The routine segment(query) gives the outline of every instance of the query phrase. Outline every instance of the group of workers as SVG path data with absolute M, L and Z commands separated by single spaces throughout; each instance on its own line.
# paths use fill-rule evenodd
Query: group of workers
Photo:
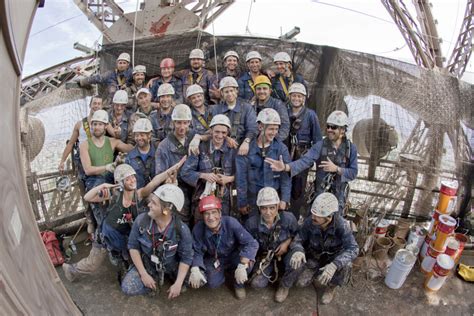
M 77 122 L 58 167 L 62 172 L 68 156 L 73 152 L 73 161 L 84 189 L 84 199 L 89 205 L 88 230 L 93 236 L 93 246 L 88 256 L 73 264 L 63 264 L 66 279 L 73 281 L 80 275 L 94 273 L 106 258 L 119 267 L 122 292 L 128 295 L 154 294 L 162 288 L 166 278 L 171 281 L 167 297 L 176 298 L 185 288 L 218 287 L 228 278 L 232 278 L 237 299 L 246 297 L 245 285 L 260 289 L 278 281 L 275 301 L 284 302 L 292 285 L 305 286 L 311 284 L 324 289 L 322 303 L 330 303 L 337 287 L 347 282 L 352 262 L 358 254 L 358 247 L 348 222 L 343 218 L 349 182 L 357 177 L 357 148 L 347 137 L 348 117 L 344 112 L 336 110 L 327 117 L 324 139 L 315 110 L 309 109 L 307 84 L 301 75 L 293 72 L 291 58 L 286 52 L 279 52 L 274 57 L 275 71 L 262 71 L 262 56 L 256 51 L 249 52 L 246 57 L 247 72 L 241 74 L 238 68 L 239 55 L 231 50 L 224 55 L 224 70 L 216 75 L 204 68 L 205 60 L 203 51 L 195 48 L 189 54 L 190 68 L 176 73 L 174 59 L 166 58 L 160 62 L 161 75 L 146 82 L 146 66 L 138 65 L 131 69 L 129 54 L 123 53 L 118 57 L 115 71 L 82 79 L 79 85 L 104 84 L 110 103 L 97 96 L 91 97 L 89 116 Z M 316 176 L 312 188 L 307 184 L 308 172 L 316 163 Z

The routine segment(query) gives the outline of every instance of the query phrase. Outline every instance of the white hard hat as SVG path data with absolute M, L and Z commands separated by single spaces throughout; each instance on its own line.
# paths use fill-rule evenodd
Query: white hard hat
M 281 125 L 281 120 L 279 115 L 277 111 L 271 108 L 264 108 L 264 109 L 260 111 L 257 117 L 257 123 L 260 122 L 263 124 L 268 125 L 270 124 Z
M 158 97 L 166 95 L 174 95 L 175 93 L 175 91 L 172 85 L 168 83 L 164 83 L 159 86 L 157 94 Z
M 257 59 L 262 60 L 262 58 L 259 52 L 255 51 L 249 51 L 251 52 L 247 53 L 246 58 L 246 62 L 250 61 L 252 59 Z
M 256 203 L 258 207 L 262 206 L 275 205 L 280 203 L 280 199 L 276 190 L 272 187 L 263 187 L 258 193 Z
M 120 164 L 115 168 L 114 175 L 114 179 L 116 183 L 119 183 L 126 179 L 128 177 L 132 175 L 136 175 L 136 173 L 135 171 L 130 165 L 126 164 Z
M 129 62 L 130 62 L 130 55 L 127 53 L 121 53 L 117 59 L 117 61 L 122 60 Z
M 156 196 L 162 201 L 172 203 L 176 208 L 179 213 L 182 209 L 184 204 L 184 195 L 182 191 L 177 185 L 171 184 L 164 184 L 157 188 L 153 193 Z
M 190 108 L 185 104 L 179 104 L 174 107 L 171 117 L 172 121 L 191 121 L 192 119 L 192 114 Z
M 233 57 L 237 58 L 238 61 L 239 59 L 239 54 L 238 56 L 237 52 L 230 50 L 231 51 L 227 51 L 224 56 L 223 60 L 225 61 L 227 57 L 233 56 Z
M 190 52 L 189 57 L 189 59 L 205 59 L 204 56 L 204 52 L 200 49 L 194 49 Z
M 231 126 L 231 123 L 229 119 L 226 115 L 222 114 L 217 114 L 219 115 L 214 116 L 211 121 L 209 127 L 211 128 L 216 125 L 222 125 L 227 126 L 230 130 Z
M 273 60 L 274 64 L 276 62 L 286 62 L 291 63 L 291 57 L 285 52 L 280 52 L 276 54 L 275 53 Z
M 305 86 L 301 83 L 295 82 L 289 87 L 289 94 L 294 93 L 299 93 L 304 95 L 305 96 L 307 95 Z
M 311 209 L 311 214 L 321 217 L 326 217 L 338 211 L 339 206 L 338 201 L 334 194 L 328 192 L 324 192 L 318 195 L 312 204 Z
M 145 93 L 149 95 L 151 95 L 151 93 L 149 89 L 147 88 L 142 88 L 138 90 L 136 94 L 136 98 L 138 99 L 138 97 L 141 93 Z
M 153 130 L 152 125 L 149 119 L 147 118 L 141 118 L 137 120 L 133 126 L 133 133 L 139 133 L 137 132 L 147 133 L 151 132 Z
M 92 117 L 91 122 L 96 121 L 101 122 L 105 124 L 109 123 L 109 119 L 108 114 L 105 110 L 98 110 L 94 112 Z
M 186 98 L 188 98 L 193 95 L 201 93 L 204 94 L 204 92 L 201 86 L 197 84 L 193 84 L 188 87 L 186 91 Z
M 348 118 L 347 114 L 342 111 L 338 110 L 336 110 L 329 115 L 326 122 L 329 125 L 335 125 L 341 127 L 347 127 L 348 125 Z
M 127 92 L 124 90 L 117 90 L 114 95 L 113 98 L 112 103 L 115 104 L 127 104 L 128 102 L 129 101 Z
M 137 73 L 142 73 L 146 74 L 146 67 L 143 65 L 136 65 L 133 69 L 132 75 L 133 73 L 133 75 Z
M 233 87 L 238 88 L 238 84 L 235 78 L 230 76 L 229 76 L 222 78 L 222 79 L 219 84 L 219 89 L 221 90 L 224 88 L 229 87 Z

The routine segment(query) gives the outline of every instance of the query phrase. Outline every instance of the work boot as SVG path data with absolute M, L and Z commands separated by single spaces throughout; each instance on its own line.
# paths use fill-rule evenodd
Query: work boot
M 280 286 L 277 291 L 275 295 L 275 301 L 279 303 L 281 303 L 285 301 L 289 293 L 289 288 L 284 287 Z
M 324 289 L 324 292 L 321 300 L 322 304 L 329 304 L 333 299 L 335 293 L 336 287 L 337 286 L 329 286 Z
M 246 292 L 245 288 L 235 288 L 235 294 L 237 298 L 237 299 L 241 300 L 246 298 Z
M 64 272 L 64 274 L 67 280 L 73 283 L 77 276 L 78 275 L 74 273 L 73 270 L 74 269 L 72 265 L 65 263 L 62 266 L 62 268 Z

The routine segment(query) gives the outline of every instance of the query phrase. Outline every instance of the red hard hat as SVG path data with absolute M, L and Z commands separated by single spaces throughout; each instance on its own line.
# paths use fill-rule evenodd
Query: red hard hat
M 173 68 L 175 67 L 175 63 L 173 59 L 171 58 L 164 58 L 161 62 L 160 64 L 160 68 Z
M 221 200 L 218 198 L 214 196 L 206 196 L 201 199 L 199 203 L 199 209 L 200 213 L 203 213 L 209 210 L 218 209 L 220 210 L 222 207 Z

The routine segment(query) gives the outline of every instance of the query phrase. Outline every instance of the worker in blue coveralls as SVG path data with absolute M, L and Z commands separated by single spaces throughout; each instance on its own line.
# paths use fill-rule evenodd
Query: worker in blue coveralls
M 121 285 L 123 292 L 127 295 L 140 295 L 158 292 L 163 287 L 165 275 L 173 283 L 168 290 L 168 300 L 178 297 L 182 290 L 189 268 L 193 261 L 192 236 L 188 227 L 179 218 L 176 214 L 180 211 L 184 203 L 184 194 L 178 186 L 171 184 L 166 184 L 159 187 L 150 196 L 148 206 L 150 212 L 140 214 L 134 222 L 128 241 L 128 246 L 133 265 L 124 278 Z
M 135 123 L 133 127 L 133 132 L 136 145 L 127 155 L 124 162 L 128 164 L 136 171 L 137 185 L 137 190 L 148 184 L 155 174 L 155 147 L 151 141 L 152 125 L 148 118 L 140 118 Z
M 151 121 L 151 115 L 157 111 L 153 108 L 151 102 L 151 92 L 146 88 L 142 88 L 137 91 L 136 95 L 138 107 L 134 113 L 131 113 L 129 120 L 128 130 L 127 143 L 130 144 L 135 145 L 135 135 L 133 131 L 134 129 L 134 125 L 137 120 L 141 118 L 147 118 Z M 154 131 L 151 136 L 153 140 L 157 140 Z
M 222 102 L 214 106 L 211 110 L 211 115 L 224 114 L 229 118 L 232 126 L 228 140 L 230 148 L 238 148 L 238 155 L 244 155 L 248 154 L 250 141 L 255 137 L 257 132 L 256 115 L 254 110 L 250 104 L 238 98 L 238 82 L 232 77 L 226 77 L 221 80 L 219 88 L 222 96 Z
M 304 85 L 298 82 L 294 82 L 289 88 L 289 93 L 288 112 L 290 120 L 290 132 L 286 143 L 289 149 L 291 161 L 299 160 L 312 146 L 322 139 L 318 116 L 315 111 L 306 106 L 306 99 L 307 93 Z M 306 218 L 306 206 L 305 195 L 307 178 L 309 169 L 306 170 L 297 175 L 292 177 L 291 210 L 297 219 L 301 216 Z
M 292 270 L 290 264 L 291 253 L 288 252 L 290 244 L 298 231 L 298 224 L 296 219 L 292 213 L 278 210 L 280 200 L 277 192 L 274 188 L 266 187 L 259 191 L 256 202 L 259 209 L 260 214 L 250 217 L 245 223 L 245 227 L 250 233 L 259 243 L 259 249 L 255 266 L 250 280 L 250 285 L 255 288 L 264 288 L 270 283 L 276 282 L 281 274 L 280 284 L 285 284 Z M 279 297 L 275 295 L 275 300 L 279 302 Z M 283 273 L 278 272 L 283 268 Z
M 339 212 L 342 215 L 346 206 L 346 202 L 348 191 L 348 182 L 354 180 L 358 174 L 357 155 L 357 148 L 346 136 L 348 124 L 348 118 L 346 113 L 336 110 L 327 117 L 326 126 L 327 137 L 313 145 L 309 151 L 304 156 L 297 160 L 290 163 L 286 163 L 281 159 L 266 158 L 266 161 L 274 171 L 282 171 L 291 172 L 292 177 L 310 168 L 316 163 L 317 167 L 315 185 L 315 197 L 323 192 L 331 192 L 338 198 L 339 204 Z
M 272 187 L 280 192 L 281 199 L 279 206 L 279 210 L 285 210 L 290 201 L 291 185 L 291 180 L 288 173 L 272 171 L 269 164 L 263 162 L 268 157 L 275 159 L 281 158 L 286 163 L 290 162 L 288 150 L 285 144 L 276 138 L 281 122 L 279 115 L 274 109 L 266 108 L 261 111 L 257 118 L 259 133 L 256 139 L 251 141 L 248 155 L 244 156 L 237 156 L 236 161 L 236 171 L 237 205 L 243 220 L 247 219 L 249 215 L 253 215 L 257 214 L 256 200 L 257 194 L 262 187 Z
M 279 291 L 281 292 L 280 303 L 288 296 L 289 289 L 295 282 L 298 287 L 308 286 L 312 281 L 316 288 L 323 288 L 323 293 L 320 301 L 324 304 L 330 303 L 334 296 L 336 288 L 347 283 L 349 278 L 353 260 L 357 257 L 359 250 L 351 229 L 349 223 L 338 214 L 338 200 L 332 193 L 324 192 L 315 199 L 311 207 L 311 216 L 307 217 L 290 247 L 292 254 L 290 264 L 293 268 L 288 278 L 289 282 L 280 285 Z
M 111 101 L 116 91 L 126 89 L 127 83 L 132 82 L 132 69 L 130 66 L 130 55 L 127 53 L 121 53 L 116 61 L 116 68 L 112 71 L 105 73 L 104 75 L 100 74 L 94 75 L 80 80 L 79 83 L 81 87 L 85 87 L 92 84 L 101 84 L 106 86 L 108 95 L 108 100 L 107 105 Z M 81 70 L 77 69 L 78 74 L 81 74 Z
M 272 97 L 271 94 L 272 90 L 272 86 L 270 80 L 267 76 L 262 75 L 255 78 L 254 84 L 256 96 L 254 106 L 257 116 L 263 108 L 271 108 L 277 111 L 280 117 L 281 123 L 278 133 L 276 138 L 281 141 L 285 141 L 289 135 L 290 125 L 287 108 L 284 103 L 279 100 Z
M 159 103 L 158 90 L 161 85 L 165 83 L 171 84 L 175 92 L 172 98 L 178 103 L 183 103 L 183 84 L 179 74 L 175 74 L 175 63 L 173 59 L 168 57 L 161 60 L 160 65 L 160 76 L 150 79 L 148 86 L 152 95 L 152 100 L 154 107 L 159 108 Z
M 213 87 L 211 91 L 211 96 L 213 99 L 220 100 L 221 98 L 219 91 L 220 82 L 223 78 L 228 77 L 232 77 L 237 80 L 240 78 L 239 60 L 239 56 L 237 52 L 230 50 L 225 53 L 223 59 L 224 71 L 218 72 L 214 79 Z M 218 103 L 220 102 L 216 102 L 216 104 Z
M 189 86 L 186 92 L 186 98 L 191 109 L 193 118 L 191 123 L 193 131 L 202 135 L 207 133 L 209 129 L 209 125 L 212 119 L 208 106 L 205 102 L 204 92 L 201 86 L 196 84 Z
M 184 104 L 178 104 L 173 110 L 171 117 L 174 128 L 159 145 L 156 151 L 155 164 L 156 172 L 160 173 L 172 166 L 182 158 L 187 155 L 189 144 L 192 140 L 194 133 L 190 131 L 190 127 L 192 116 L 190 108 Z M 183 191 L 185 197 L 184 206 L 180 208 L 180 212 L 178 214 L 184 223 L 190 223 L 192 218 L 191 206 L 190 204 L 192 197 L 193 188 L 181 179 L 183 178 L 178 174 L 176 180 L 179 186 Z
M 258 243 L 235 218 L 227 216 L 223 216 L 221 212 L 221 202 L 216 196 L 207 196 L 202 199 L 199 204 L 199 209 L 203 216 L 203 221 L 198 222 L 193 229 L 194 248 L 194 256 L 189 281 L 191 287 L 198 288 L 207 283 L 210 288 L 216 288 L 224 284 L 226 271 L 234 271 L 234 285 L 236 297 L 243 300 L 246 296 L 245 283 L 248 279 L 248 274 L 252 269 L 258 248 Z
M 143 65 L 136 65 L 133 69 L 132 74 L 133 78 L 132 82 L 128 83 L 125 91 L 127 92 L 129 99 L 127 106 L 127 110 L 134 112 L 136 111 L 138 106 L 137 101 L 138 101 L 137 94 L 141 89 L 145 88 L 146 72 L 146 67 Z
M 255 96 L 255 89 L 254 84 L 256 76 L 265 75 L 262 71 L 262 58 L 259 52 L 255 51 L 250 51 L 246 56 L 246 61 L 247 67 L 249 71 L 242 74 L 238 80 L 239 94 L 239 98 L 241 98 L 248 102 L 250 102 Z
M 289 87 L 294 83 L 300 83 L 304 85 L 307 92 L 307 84 L 301 74 L 293 73 L 293 66 L 292 61 L 289 55 L 285 52 L 280 52 L 275 54 L 273 60 L 277 70 L 277 74 L 272 78 L 272 96 L 280 100 L 285 103 L 289 101 Z
M 233 149 L 228 146 L 226 139 L 231 127 L 230 121 L 224 114 L 218 114 L 212 118 L 210 125 L 211 140 L 200 143 L 199 155 L 191 154 L 187 159 L 185 164 L 180 172 L 182 179 L 187 183 L 195 188 L 193 196 L 193 205 L 197 205 L 202 196 L 210 195 L 214 195 L 220 198 L 222 202 L 222 215 L 231 215 L 231 197 L 232 187 L 235 177 L 235 163 L 236 149 Z M 194 217 L 195 221 L 203 219 L 197 207 L 194 211 Z
M 205 68 L 205 59 L 204 52 L 200 49 L 194 49 L 189 53 L 190 68 L 181 72 L 182 76 L 181 77 L 183 84 L 183 92 L 187 91 L 188 87 L 194 84 L 197 84 L 201 86 L 204 92 L 205 100 L 207 104 L 211 104 L 211 100 L 209 91 L 212 87 L 214 76 L 213 72 Z
M 158 146 L 159 142 L 163 141 L 169 133 L 171 133 L 173 126 L 171 117 L 175 103 L 174 97 L 175 91 L 172 85 L 167 83 L 163 83 L 158 89 L 157 95 L 160 103 L 159 109 L 150 114 L 150 120 L 152 123 L 153 128 L 155 137 L 155 145 Z
M 120 140 L 125 143 L 127 143 L 129 123 L 131 113 L 126 109 L 128 102 L 128 93 L 124 90 L 119 90 L 113 95 L 112 107 L 109 113 L 109 123 L 110 123 L 107 127 L 107 133 L 112 137 Z

